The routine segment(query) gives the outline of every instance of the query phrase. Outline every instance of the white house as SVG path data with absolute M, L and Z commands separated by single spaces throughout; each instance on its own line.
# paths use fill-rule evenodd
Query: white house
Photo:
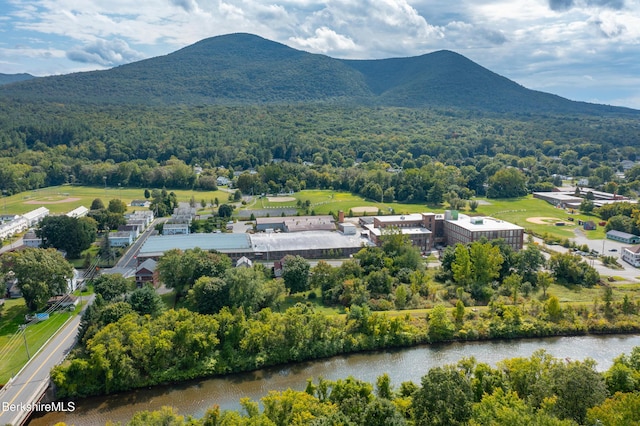
M 109 235 L 109 242 L 111 247 L 125 247 L 131 245 L 133 241 L 133 236 L 131 232 L 125 231 L 119 232 L 111 232 Z
M 0 225 L 0 238 L 4 239 L 13 235 L 17 233 L 25 231 L 28 227 L 28 220 L 21 216 L 16 219 L 4 224 Z
M 70 217 L 77 218 L 83 217 L 87 215 L 89 211 L 89 209 L 83 206 L 81 206 L 67 213 L 66 216 Z
M 627 247 L 623 248 L 622 253 L 622 259 L 635 267 L 640 267 L 640 245 L 634 245 L 636 246 Z
M 31 211 L 22 215 L 27 221 L 28 227 L 32 227 L 39 223 L 43 218 L 49 215 L 50 211 L 45 207 L 41 207 Z

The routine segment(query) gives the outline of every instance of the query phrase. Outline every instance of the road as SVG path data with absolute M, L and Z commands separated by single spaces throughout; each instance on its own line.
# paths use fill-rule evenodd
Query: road
M 114 267 L 103 271 L 103 273 L 112 274 L 118 273 L 123 275 L 125 277 L 130 277 L 134 275 L 137 267 L 137 254 L 142 246 L 154 231 L 155 227 L 158 223 L 165 222 L 169 218 L 159 218 L 154 220 L 127 250 L 123 256 L 118 261 Z
M 0 425 L 10 424 L 17 425 L 24 423 L 32 411 L 25 405 L 37 403 L 49 385 L 50 379 L 49 373 L 52 368 L 62 362 L 66 356 L 75 344 L 81 315 L 77 315 L 68 321 L 10 382 L 0 392 Z M 52 408 L 58 409 L 71 408 L 68 404 Z M 93 295 L 85 307 L 93 302 Z M 42 405 L 42 410 L 53 407 Z

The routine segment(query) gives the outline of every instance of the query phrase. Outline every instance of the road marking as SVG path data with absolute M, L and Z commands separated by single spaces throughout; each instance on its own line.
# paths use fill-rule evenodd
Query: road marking
M 51 352 L 26 382 L 22 386 L 13 398 L 9 401 L 9 405 L 13 404 L 13 403 L 24 390 L 27 385 L 31 383 L 32 380 L 44 366 L 59 348 L 66 342 L 70 335 L 77 332 L 76 327 L 73 328 L 63 339 Z M 4 413 L 0 413 L 1 418 Z

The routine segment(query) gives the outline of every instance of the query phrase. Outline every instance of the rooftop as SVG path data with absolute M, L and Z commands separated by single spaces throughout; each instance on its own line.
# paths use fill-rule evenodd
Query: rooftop
M 193 233 L 195 234 L 163 236 L 153 236 L 149 237 L 142 247 L 139 253 L 139 257 L 150 257 L 156 255 L 160 255 L 169 250 L 174 249 L 186 250 L 198 247 L 204 250 L 215 250 L 221 252 L 251 252 L 251 243 L 248 234 L 216 233 Z
M 358 247 L 364 244 L 368 244 L 368 241 L 358 236 L 351 235 L 351 236 L 337 232 L 323 231 L 303 231 L 292 234 L 288 233 L 257 233 L 250 236 L 253 249 L 257 252 L 272 252 L 304 250 L 309 249 L 319 250 Z
M 460 213 L 457 220 L 446 220 L 446 222 L 454 224 L 471 231 L 489 231 L 512 230 L 523 230 L 524 228 L 509 222 L 504 221 L 489 217 L 471 217 Z

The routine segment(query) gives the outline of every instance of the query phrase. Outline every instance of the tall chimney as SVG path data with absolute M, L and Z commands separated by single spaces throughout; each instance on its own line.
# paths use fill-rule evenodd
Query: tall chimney
M 344 223 L 344 213 L 341 209 L 338 213 L 338 222 L 340 223 Z

